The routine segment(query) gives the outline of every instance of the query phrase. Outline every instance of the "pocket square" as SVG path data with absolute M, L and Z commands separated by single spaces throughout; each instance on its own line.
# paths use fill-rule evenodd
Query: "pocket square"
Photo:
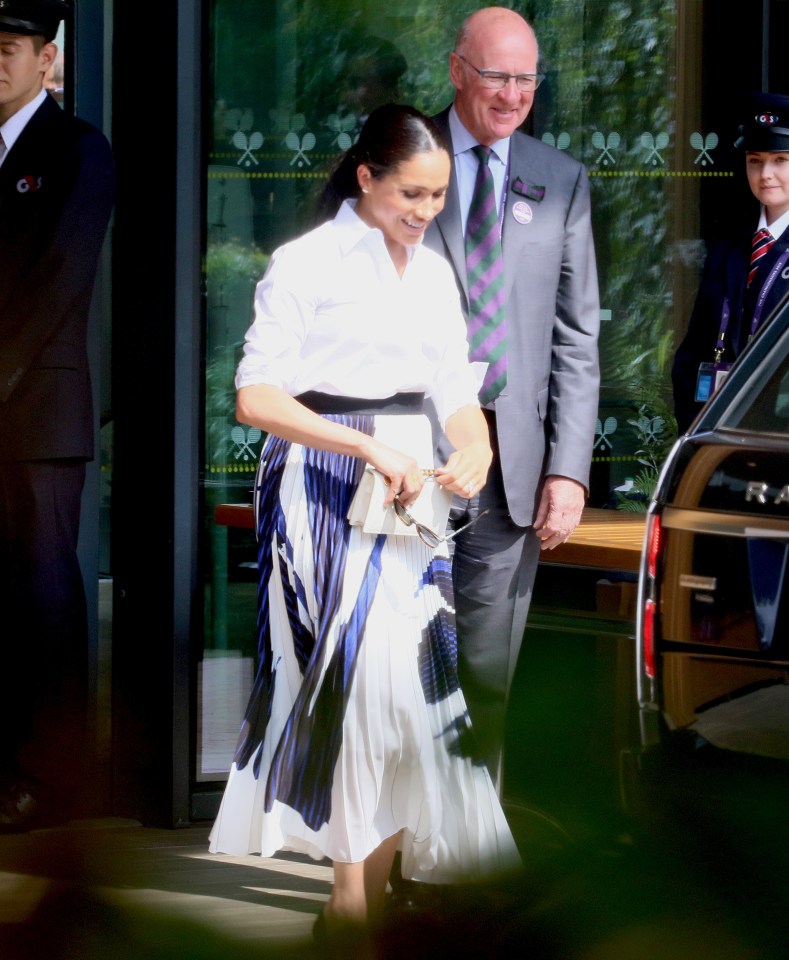
M 530 181 L 524 181 L 519 177 L 516 176 L 512 188 L 513 192 L 528 199 L 538 202 L 543 200 L 545 193 L 545 187 L 534 183 Z

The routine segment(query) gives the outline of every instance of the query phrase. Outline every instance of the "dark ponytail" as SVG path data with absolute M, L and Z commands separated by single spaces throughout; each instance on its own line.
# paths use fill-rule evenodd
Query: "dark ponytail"
M 441 132 L 433 120 L 411 106 L 395 104 L 387 104 L 372 111 L 362 128 L 357 142 L 337 162 L 318 200 L 318 221 L 322 222 L 333 217 L 345 199 L 358 197 L 359 191 L 357 168 L 364 163 L 375 178 L 381 178 L 392 172 L 401 164 L 419 154 L 441 149 L 449 153 L 449 148 Z

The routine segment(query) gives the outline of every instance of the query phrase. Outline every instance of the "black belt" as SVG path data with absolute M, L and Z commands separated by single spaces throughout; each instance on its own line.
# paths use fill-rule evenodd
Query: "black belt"
M 314 412 L 320 414 L 417 414 L 423 411 L 424 393 L 397 393 L 389 397 L 380 399 L 337 396 L 315 391 L 308 391 L 294 398 Z

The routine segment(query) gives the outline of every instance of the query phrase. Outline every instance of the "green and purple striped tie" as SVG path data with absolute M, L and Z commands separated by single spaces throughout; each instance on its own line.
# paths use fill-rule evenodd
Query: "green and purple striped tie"
M 481 404 L 489 403 L 500 394 L 507 381 L 507 347 L 503 261 L 500 228 L 496 204 L 493 177 L 488 162 L 491 151 L 489 147 L 478 145 L 472 148 L 479 162 L 478 170 L 467 222 L 465 244 L 469 307 L 467 334 L 470 347 L 469 356 L 472 361 L 485 361 L 489 364 L 479 396 Z

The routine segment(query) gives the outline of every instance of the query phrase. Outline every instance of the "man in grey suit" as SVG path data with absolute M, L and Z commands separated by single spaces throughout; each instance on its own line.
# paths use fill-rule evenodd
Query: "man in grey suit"
M 464 22 L 449 60 L 450 78 L 456 92 L 453 105 L 436 119 L 448 137 L 453 153 L 453 171 L 444 209 L 427 231 L 426 244 L 444 255 L 453 266 L 466 310 L 469 304 L 464 236 L 479 162 L 473 149 L 479 144 L 491 147 L 489 166 L 493 174 L 504 264 L 506 381 L 495 399 L 482 398 L 495 454 L 486 488 L 453 505 L 453 519 L 459 526 L 487 508 L 488 512 L 455 540 L 454 571 L 458 625 L 460 679 L 482 754 L 500 790 L 502 785 L 501 758 L 507 700 L 522 640 L 539 554 L 564 542 L 578 524 L 585 501 L 597 413 L 599 300 L 590 214 L 589 188 L 585 168 L 566 154 L 517 131 L 530 111 L 539 81 L 537 40 L 529 23 L 507 8 L 489 7 L 476 12 Z

